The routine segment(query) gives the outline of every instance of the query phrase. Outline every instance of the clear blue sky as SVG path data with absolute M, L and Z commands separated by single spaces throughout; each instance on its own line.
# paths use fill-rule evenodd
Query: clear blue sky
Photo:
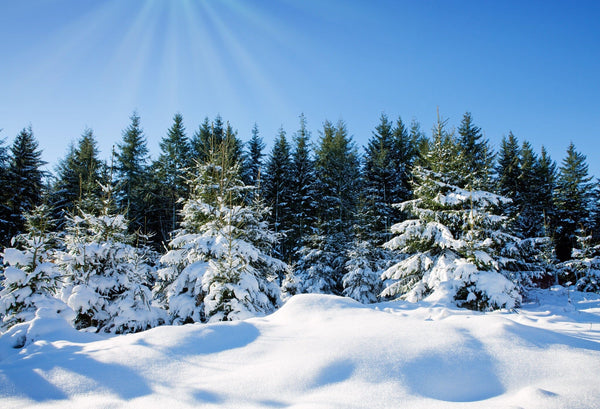
M 407 123 L 415 117 L 429 134 L 438 106 L 441 114 L 457 127 L 464 112 L 469 111 L 495 147 L 510 130 L 521 140 L 529 140 L 537 151 L 545 144 L 555 161 L 560 162 L 570 141 L 587 156 L 591 173 L 600 177 L 600 1 L 547 1 L 253 0 L 0 0 L 0 128 L 9 145 L 21 128 L 31 125 L 43 151 L 44 159 L 54 165 L 88 126 L 94 129 L 104 159 L 109 156 L 111 146 L 119 142 L 133 110 L 138 110 L 153 158 L 175 112 L 182 112 L 189 136 L 206 116 L 220 115 L 237 129 L 242 140 L 247 140 L 255 121 L 265 141 L 270 144 L 281 125 L 291 135 L 298 127 L 298 115 L 304 111 L 315 140 L 324 120 L 344 119 L 358 146 L 366 144 L 383 111 L 394 120 L 399 114 Z

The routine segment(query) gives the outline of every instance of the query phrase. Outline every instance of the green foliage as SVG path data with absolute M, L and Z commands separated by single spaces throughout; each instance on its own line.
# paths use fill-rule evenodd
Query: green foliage
M 116 173 L 118 182 L 116 196 L 117 205 L 129 222 L 129 232 L 139 231 L 148 233 L 147 224 L 148 215 L 147 210 L 149 206 L 146 192 L 150 175 L 148 171 L 148 151 L 146 139 L 140 126 L 140 118 L 135 111 L 130 118 L 131 123 L 123 132 L 123 138 L 122 143 L 118 145 L 118 151 L 116 155 Z
M 555 244 L 557 257 L 561 261 L 565 261 L 571 258 L 572 249 L 576 246 L 576 239 L 577 231 L 588 226 L 589 207 L 593 186 L 591 182 L 592 177 L 588 176 L 588 168 L 585 155 L 576 151 L 572 142 L 567 149 L 567 155 L 564 159 L 558 173 L 554 198 L 557 212 Z
M 279 256 L 284 259 L 288 259 L 292 252 L 294 244 L 289 241 L 287 235 L 291 229 L 292 219 L 291 203 L 292 199 L 291 195 L 292 193 L 290 184 L 291 178 L 291 168 L 290 147 L 284 130 L 280 129 L 279 134 L 277 138 L 267 161 L 262 187 L 263 196 L 267 205 L 271 208 L 271 214 L 269 220 L 274 231 L 285 236 L 276 250 Z
M 72 145 L 69 150 L 66 157 L 59 163 L 57 171 L 57 178 L 53 186 L 51 196 L 51 203 L 55 210 L 55 217 L 62 222 L 67 214 L 72 213 L 76 206 L 86 211 L 97 211 L 101 193 L 100 183 L 102 179 L 103 164 L 98 157 L 97 143 L 92 130 L 87 128 L 81 136 L 76 147 Z
M 297 258 L 296 251 L 306 244 L 308 238 L 314 231 L 316 220 L 317 199 L 316 186 L 316 179 L 314 162 L 311 156 L 310 141 L 310 134 L 307 128 L 305 116 L 301 114 L 300 119 L 300 127 L 294 136 L 294 145 L 291 153 L 290 176 L 289 184 L 290 188 L 290 197 L 291 225 L 288 235 L 290 241 L 294 246 L 294 252 L 291 256 L 294 262 Z
M 44 173 L 41 168 L 46 162 L 41 160 L 41 152 L 38 148 L 38 143 L 35 139 L 31 127 L 22 130 L 15 139 L 11 148 L 11 153 L 9 165 L 7 171 L 7 183 L 3 186 L 8 192 L 9 197 L 6 203 L 10 210 L 9 223 L 9 235 L 13 236 L 24 231 L 25 218 L 24 214 L 30 211 L 36 206 L 42 202 L 43 186 L 42 180 Z

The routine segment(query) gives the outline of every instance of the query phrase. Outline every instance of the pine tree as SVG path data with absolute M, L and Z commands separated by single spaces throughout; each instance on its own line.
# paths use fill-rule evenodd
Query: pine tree
M 410 139 L 412 144 L 415 148 L 414 157 L 414 161 L 413 165 L 426 166 L 427 161 L 426 159 L 428 154 L 429 148 L 429 140 L 422 130 L 421 130 L 419 122 L 414 119 L 411 121 L 410 132 Z M 412 189 L 412 185 L 410 188 Z
M 496 169 L 497 177 L 498 193 L 511 199 L 518 197 L 519 187 L 519 177 L 521 172 L 520 167 L 520 150 L 517 138 L 510 131 L 508 137 L 503 137 L 500 150 L 498 156 L 498 164 Z
M 153 220 L 151 227 L 158 235 L 157 239 L 166 242 L 170 239 L 171 233 L 177 229 L 180 221 L 179 213 L 183 207 L 179 199 L 184 199 L 188 196 L 187 179 L 187 174 L 190 164 L 190 147 L 185 132 L 185 128 L 183 124 L 183 118 L 181 114 L 175 114 L 172 125 L 169 129 L 166 136 L 161 140 L 160 145 L 161 152 L 157 161 L 154 162 L 152 172 L 154 179 L 151 197 L 154 204 L 150 216 Z
M 230 158 L 226 141 L 219 143 L 213 142 L 214 150 L 210 152 L 209 160 L 205 163 L 199 163 L 195 178 L 192 182 L 192 196 L 184 203 L 182 227 L 171 242 L 169 252 L 160 259 L 164 266 L 159 272 L 160 281 L 157 292 L 163 296 L 168 306 L 172 322 L 177 323 L 242 319 L 252 315 L 270 313 L 279 303 L 279 288 L 275 279 L 287 269 L 285 264 L 269 255 L 278 238 L 268 227 L 264 219 L 266 208 L 257 196 L 255 205 L 248 205 L 245 199 L 248 188 L 241 183 L 239 164 L 228 166 Z
M 315 171 L 317 178 L 315 185 L 315 190 L 318 198 L 317 209 L 318 220 L 314 232 L 304 246 L 297 251 L 298 257 L 295 273 L 302 284 L 301 292 L 315 292 L 341 294 L 343 289 L 342 281 L 346 260 L 346 249 L 352 240 L 352 230 L 358 198 L 359 180 L 359 162 L 358 155 L 350 137 L 348 136 L 345 124 L 341 121 L 335 126 L 326 120 L 319 145 L 316 150 Z
M 243 157 L 243 144 L 239 138 L 237 138 L 237 131 L 234 131 L 232 127 L 228 121 L 226 125 L 224 137 L 224 141 L 227 145 L 228 159 L 228 165 L 232 166 L 236 165 L 243 166 L 243 162 L 241 160 Z M 239 171 L 243 173 L 243 168 Z
M 202 163 L 206 161 L 211 148 L 210 144 L 212 132 L 211 124 L 208 117 L 205 117 L 204 121 L 200 126 L 198 130 L 193 134 L 191 141 L 191 157 L 197 161 Z
M 61 274 L 53 260 L 53 253 L 57 239 L 56 234 L 51 231 L 55 228 L 50 209 L 47 205 L 38 205 L 25 215 L 25 233 L 17 235 L 13 240 L 13 247 L 4 249 L 2 256 L 6 265 L 3 272 L 3 280 L 0 292 L 0 315 L 3 329 L 8 329 L 18 323 L 32 320 L 39 309 L 44 308 L 52 308 L 55 312 L 60 310 L 64 307 L 54 297 L 58 288 Z
M 275 142 L 266 164 L 262 187 L 263 195 L 267 205 L 271 208 L 270 224 L 275 232 L 284 236 L 276 250 L 279 257 L 287 260 L 290 256 L 294 246 L 287 235 L 291 229 L 292 216 L 291 205 L 291 191 L 290 187 L 291 173 L 290 147 L 287 141 L 286 134 L 284 130 L 280 128 L 278 137 Z
M 146 210 L 148 206 L 145 190 L 150 176 L 148 170 L 148 151 L 146 139 L 140 126 L 140 118 L 135 111 L 130 118 L 131 123 L 123 132 L 123 141 L 118 146 L 118 151 L 116 155 L 116 168 L 118 181 L 117 204 L 129 222 L 129 232 L 139 231 L 148 232 L 146 223 L 148 216 Z
M 520 295 L 517 287 L 506 277 L 519 275 L 509 270 L 521 264 L 519 260 L 511 259 L 507 250 L 518 245 L 518 239 L 506 232 L 506 218 L 499 214 L 499 206 L 511 200 L 485 191 L 461 188 L 457 185 L 468 185 L 466 176 L 461 174 L 462 158 L 459 142 L 445 130 L 445 122 L 439 118 L 433 129 L 433 136 L 427 155 L 427 168 L 416 166 L 415 171 L 414 199 L 402 203 L 400 208 L 416 217 L 394 225 L 391 230 L 397 235 L 385 244 L 386 248 L 408 255 L 381 275 L 387 285 L 381 296 L 393 298 L 399 296 L 414 301 L 429 297 L 455 302 L 460 306 L 482 310 L 498 308 L 514 308 L 520 301 Z M 483 181 L 473 180 L 475 186 Z
M 572 142 L 567 149 L 567 155 L 560 166 L 556 183 L 556 188 L 554 197 L 557 211 L 555 242 L 556 257 L 561 261 L 565 261 L 571 258 L 572 249 L 576 246 L 576 239 L 578 230 L 589 230 L 588 214 L 592 189 L 591 179 L 588 175 L 588 166 L 586 162 L 586 156 L 576 151 Z
M 10 163 L 8 169 L 8 184 L 3 187 L 9 191 L 10 196 L 8 200 L 8 205 L 10 209 L 10 217 L 9 221 L 10 225 L 9 234 L 13 236 L 23 231 L 25 223 L 25 218 L 24 214 L 30 211 L 36 206 L 41 203 L 43 190 L 43 185 L 42 180 L 44 173 L 40 168 L 47 162 L 41 161 L 41 152 L 38 148 L 38 144 L 34 137 L 31 127 L 23 129 L 17 136 L 11 148 L 11 154 Z
M 248 151 L 244 157 L 245 159 L 243 180 L 246 185 L 253 186 L 258 186 L 260 181 L 263 165 L 263 149 L 265 148 L 265 144 L 259 134 L 258 126 L 255 123 L 252 132 L 252 136 L 247 147 Z
M 544 217 L 543 226 L 544 224 L 544 235 L 550 237 L 553 235 L 554 229 L 554 225 L 552 224 L 556 219 L 556 209 L 553 197 L 556 181 L 556 164 L 547 153 L 546 149 L 542 146 L 540 156 L 536 165 L 536 184 L 538 193 L 537 198 L 539 205 L 542 210 Z
M 395 187 L 391 192 L 390 203 L 398 203 L 410 199 L 412 195 L 412 188 L 410 181 L 412 178 L 412 169 L 418 158 L 418 148 L 425 138 L 420 131 L 418 123 L 414 122 L 411 127 L 410 134 L 407 130 L 401 118 L 399 117 L 393 130 L 393 141 L 391 155 L 395 165 Z M 394 220 L 391 222 L 396 222 L 400 220 Z
M 433 299 L 456 302 L 460 306 L 480 310 L 517 307 L 520 301 L 518 289 L 506 276 L 505 266 L 509 261 L 500 251 L 516 239 L 505 233 L 503 225 L 505 219 L 493 210 L 508 199 L 483 191 L 465 190 L 442 181 L 441 175 L 419 167 L 414 171 L 418 179 L 415 188 L 415 199 L 402 203 L 402 208 L 417 217 L 395 225 L 391 230 L 397 235 L 385 245 L 388 249 L 404 253 L 409 256 L 386 270 L 381 277 L 387 282 L 382 296 L 392 298 L 400 296 L 410 301 L 417 301 L 429 296 Z
M 78 214 L 69 218 L 65 238 L 65 250 L 59 254 L 58 264 L 67 280 L 61 295 L 64 302 L 73 309 L 76 315 L 73 324 L 78 329 L 93 328 L 97 331 L 119 333 L 137 332 L 162 324 L 166 319 L 166 313 L 152 303 L 152 284 L 153 280 L 147 250 L 133 247 L 134 236 L 127 232 L 128 223 L 123 215 L 113 213 L 112 192 L 110 186 L 102 186 L 104 195 L 101 200 L 101 207 L 97 214 L 88 213 L 77 207 Z
M 364 219 L 373 233 L 372 238 L 377 246 L 387 241 L 390 226 L 399 221 L 398 211 L 391 206 L 401 201 L 396 191 L 403 188 L 398 168 L 404 164 L 396 156 L 396 141 L 400 142 L 405 137 L 405 132 L 398 132 L 399 137 L 395 141 L 393 125 L 383 113 L 380 119 L 380 123 L 377 127 L 365 150 L 364 165 L 362 174 L 364 183 L 365 204 L 368 208 L 367 212 L 370 217 Z M 399 153 L 402 149 L 397 149 Z
M 10 236 L 10 226 L 11 228 L 10 218 L 11 212 L 9 203 L 10 193 L 9 189 L 2 189 L 0 192 L 0 248 L 9 245 L 11 237 Z M 5 145 L 5 140 L 0 138 L 0 186 L 9 186 L 9 180 L 8 169 L 10 161 L 7 147 Z
M 543 209 L 539 208 L 537 188 L 537 177 L 536 166 L 538 159 L 530 144 L 524 141 L 520 152 L 519 169 L 519 174 L 516 185 L 517 187 L 513 200 L 516 210 L 515 229 L 519 236 L 525 238 L 539 237 L 543 235 Z
M 63 226 L 65 216 L 73 212 L 76 206 L 86 211 L 96 211 L 101 195 L 100 181 L 103 165 L 98 156 L 97 144 L 92 130 L 88 128 L 83 133 L 76 146 L 71 145 L 66 156 L 59 164 L 57 170 L 57 179 L 52 189 L 51 202 L 55 212 L 55 217 L 59 222 L 59 229 Z
M 316 222 L 317 196 L 316 190 L 316 180 L 314 162 L 311 157 L 310 140 L 310 134 L 307 128 L 306 119 L 303 113 L 300 117 L 300 127 L 294 136 L 294 144 L 291 155 L 291 164 L 289 185 L 291 205 L 290 204 L 291 218 L 291 226 L 288 235 L 290 243 L 294 246 L 292 256 L 293 261 L 297 261 L 297 251 L 306 244 L 308 237 L 314 233 Z
M 460 186 L 469 189 L 480 189 L 489 190 L 492 188 L 491 175 L 492 164 L 494 160 L 494 156 L 488 140 L 484 139 L 480 128 L 473 124 L 471 113 L 466 112 L 458 129 L 458 141 L 462 155 L 463 169 L 466 178 L 466 182 L 465 186 Z
M 383 265 L 383 259 L 376 254 L 380 248 L 374 248 L 371 242 L 357 240 L 352 245 L 347 254 L 348 260 L 345 264 L 346 273 L 343 277 L 342 282 L 344 290 L 342 294 L 365 304 L 377 302 L 378 296 L 382 290 L 382 283 L 380 277 Z

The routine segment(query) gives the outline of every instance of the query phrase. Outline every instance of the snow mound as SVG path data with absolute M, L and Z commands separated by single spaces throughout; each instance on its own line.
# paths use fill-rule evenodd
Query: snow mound
M 272 315 L 243 321 L 158 327 L 141 333 L 125 335 L 83 334 L 56 323 L 52 317 L 38 314 L 35 325 L 39 330 L 31 342 L 22 348 L 2 347 L 0 358 L 0 408 L 124 407 L 131 408 L 196 407 L 251 408 L 461 408 L 465 407 L 590 408 L 599 407 L 600 395 L 597 384 L 600 367 L 600 296 L 569 291 L 559 287 L 533 293 L 518 312 L 502 311 L 483 313 L 430 303 L 390 302 L 366 306 L 347 298 L 323 295 L 300 295 L 290 298 L 285 305 Z M 3 346 L 9 332 L 0 339 Z

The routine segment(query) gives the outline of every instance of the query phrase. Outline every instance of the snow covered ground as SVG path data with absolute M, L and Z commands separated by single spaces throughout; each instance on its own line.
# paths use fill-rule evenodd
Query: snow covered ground
M 446 306 L 418 303 L 394 302 L 365 306 L 345 298 L 319 295 L 302 295 L 291 298 L 278 312 L 266 317 L 227 323 L 161 327 L 138 334 L 118 336 L 78 333 L 57 320 L 39 318 L 30 329 L 30 334 L 38 334 L 36 341 L 20 349 L 13 349 L 7 336 L 0 337 L 0 407 L 5 408 L 186 408 L 545 408 L 600 408 L 600 295 L 575 293 L 559 287 L 534 293 L 518 312 L 477 313 Z

